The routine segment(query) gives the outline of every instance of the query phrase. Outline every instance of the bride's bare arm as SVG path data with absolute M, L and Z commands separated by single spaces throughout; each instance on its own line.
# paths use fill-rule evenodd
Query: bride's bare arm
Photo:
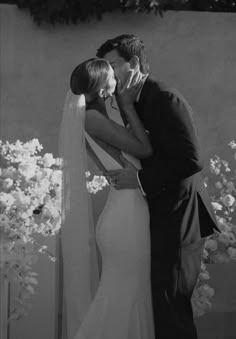
M 86 117 L 85 126 L 86 130 L 90 135 L 95 137 L 125 152 L 133 155 L 139 159 L 149 157 L 152 153 L 152 148 L 148 136 L 139 119 L 135 111 L 132 107 L 129 107 L 129 112 L 132 117 L 132 129 L 133 133 L 131 133 L 125 128 L 104 116 L 99 112 L 95 110 L 90 110 L 86 111 Z

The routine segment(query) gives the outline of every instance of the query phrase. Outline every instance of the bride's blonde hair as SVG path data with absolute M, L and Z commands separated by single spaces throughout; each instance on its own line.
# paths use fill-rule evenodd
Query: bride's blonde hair
M 96 96 L 100 89 L 105 88 L 107 83 L 109 70 L 110 70 L 110 65 L 108 61 L 104 59 L 100 58 L 93 58 L 83 62 L 76 67 L 73 71 L 71 75 L 70 82 L 70 87 L 72 92 L 77 95 L 84 94 L 91 94 L 92 96 Z

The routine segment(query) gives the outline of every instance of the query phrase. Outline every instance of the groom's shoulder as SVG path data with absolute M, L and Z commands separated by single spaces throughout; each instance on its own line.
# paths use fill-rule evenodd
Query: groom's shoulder
M 148 79 L 150 90 L 152 89 L 157 95 L 158 93 L 159 99 L 161 96 L 164 100 L 165 99 L 170 102 L 182 102 L 186 103 L 186 99 L 180 91 L 176 88 L 165 83 L 166 82 L 156 80 L 153 76 L 150 76 Z
M 150 90 L 151 89 L 152 89 L 161 93 L 162 92 L 163 92 L 167 90 L 168 92 L 168 85 L 163 82 L 156 79 L 153 75 L 149 75 L 149 76 L 146 81 L 146 83 Z
M 160 95 L 166 96 L 171 95 L 176 95 L 176 97 L 179 93 L 176 89 L 170 86 L 166 83 L 163 81 L 158 80 L 152 75 L 150 75 L 147 80 L 147 84 L 150 90 L 154 91 Z
M 193 111 L 191 106 L 187 100 L 184 96 L 177 88 L 169 86 L 165 83 L 163 82 L 157 81 L 154 79 L 150 79 L 150 80 L 158 89 L 159 94 L 158 95 L 158 100 L 160 100 L 162 106 L 164 107 L 168 107 L 168 111 L 171 112 L 188 112 L 193 118 Z

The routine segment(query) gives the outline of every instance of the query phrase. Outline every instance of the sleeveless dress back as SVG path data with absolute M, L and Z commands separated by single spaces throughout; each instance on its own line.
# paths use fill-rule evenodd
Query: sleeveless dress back
M 102 258 L 102 272 L 98 290 L 85 318 L 74 339 L 154 339 L 154 329 L 152 313 L 151 288 L 150 277 L 150 248 L 149 215 L 148 206 L 146 201 L 139 189 L 131 189 L 117 190 L 111 186 L 105 206 L 100 216 L 96 226 L 96 239 Z M 121 165 L 104 150 L 85 132 L 86 139 L 93 151 L 107 170 L 121 169 Z M 126 154 L 122 155 L 140 169 L 140 162 Z

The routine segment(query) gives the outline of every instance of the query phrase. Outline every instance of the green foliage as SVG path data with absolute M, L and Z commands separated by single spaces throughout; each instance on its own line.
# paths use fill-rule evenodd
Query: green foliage
M 236 12 L 236 0 L 16 0 L 17 6 L 22 9 L 28 9 L 36 24 L 47 23 L 55 24 L 57 23 L 68 24 L 72 23 L 75 24 L 79 21 L 87 21 L 93 17 L 100 19 L 102 18 L 103 13 L 116 10 L 124 11 L 145 12 L 150 12 L 162 15 L 165 10 L 188 10 L 207 11 Z

